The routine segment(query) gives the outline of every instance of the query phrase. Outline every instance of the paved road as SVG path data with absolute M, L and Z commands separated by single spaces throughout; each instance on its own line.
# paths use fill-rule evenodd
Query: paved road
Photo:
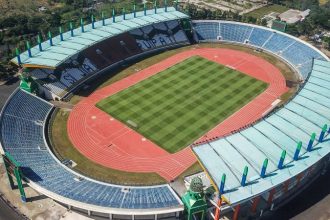
M 4 200 L 0 198 L 0 220 L 21 220 L 22 218 L 21 216 L 14 211 L 13 210 L 12 208 L 8 206 Z
M 19 79 L 17 78 L 13 78 L 13 79 L 9 81 L 5 84 L 0 86 L 0 109 L 1 109 L 8 97 L 19 84 Z

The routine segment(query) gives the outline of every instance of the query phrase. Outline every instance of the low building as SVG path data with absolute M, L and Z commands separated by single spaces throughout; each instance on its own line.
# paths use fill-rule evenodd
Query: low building
M 310 9 L 304 10 L 306 11 L 302 11 L 291 9 L 279 15 L 279 17 L 280 19 L 288 24 L 294 24 L 305 19 L 310 13 Z

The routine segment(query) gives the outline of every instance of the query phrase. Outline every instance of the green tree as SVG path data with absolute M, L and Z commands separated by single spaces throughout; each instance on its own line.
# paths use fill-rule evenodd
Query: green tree
M 323 45 L 326 49 L 330 49 L 330 37 L 323 37 L 322 41 Z
M 265 19 L 261 19 L 261 25 L 263 26 L 267 26 L 267 20 Z

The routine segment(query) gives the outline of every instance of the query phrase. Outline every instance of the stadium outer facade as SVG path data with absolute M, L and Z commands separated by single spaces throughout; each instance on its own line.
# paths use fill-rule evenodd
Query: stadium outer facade
M 302 189 L 306 187 L 321 174 L 323 170 L 328 168 L 330 148 L 328 136 L 330 131 L 328 127 L 329 117 L 329 105 L 325 103 L 330 101 L 327 92 L 329 92 L 330 67 L 329 58 L 312 46 L 301 40 L 286 34 L 264 28 L 251 25 L 225 21 L 194 21 L 194 28 L 199 42 L 223 42 L 243 45 L 257 49 L 257 51 L 269 53 L 277 57 L 286 63 L 300 76 L 301 83 L 298 93 L 283 106 L 265 112 L 264 118 L 244 129 L 236 131 L 226 137 L 213 137 L 198 144 L 192 148 L 204 168 L 209 174 L 213 182 L 217 184 L 219 198 L 217 203 L 213 203 L 216 207 L 220 207 L 226 204 L 230 205 L 234 211 L 233 218 L 238 219 L 241 208 L 250 210 L 250 214 L 262 215 L 263 211 L 283 205 Z M 214 215 L 217 218 L 221 212 L 217 208 Z
M 209 42 L 223 42 L 246 45 L 273 54 L 290 65 L 301 77 L 305 82 L 298 94 L 284 108 L 293 103 L 306 108 L 294 113 L 293 108 L 288 109 L 303 127 L 296 124 L 284 115 L 281 115 L 284 127 L 289 126 L 296 129 L 298 135 L 287 133 L 288 139 L 286 143 L 297 143 L 302 140 L 302 145 L 296 149 L 286 148 L 282 138 L 268 137 L 264 143 L 268 146 L 272 145 L 274 152 L 261 147 L 260 143 L 244 142 L 251 152 L 255 152 L 254 159 L 248 156 L 239 145 L 241 141 L 227 140 L 242 132 L 250 131 L 268 119 L 263 119 L 251 127 L 221 139 L 212 138 L 205 143 L 192 148 L 222 195 L 218 206 L 224 205 L 223 201 L 236 208 L 234 218 L 238 218 L 240 207 L 251 207 L 253 213 L 257 210 L 261 200 L 267 201 L 266 207 L 271 207 L 286 200 L 318 175 L 321 169 L 326 168 L 329 161 L 329 144 L 326 139 L 329 131 L 325 129 L 316 142 L 315 135 L 308 144 L 310 129 L 320 128 L 328 122 L 330 113 L 327 105 L 329 82 L 328 77 L 330 66 L 326 56 L 308 44 L 291 36 L 262 27 L 232 22 L 214 21 L 193 21 L 195 40 Z M 8 100 L 1 114 L 1 146 L 2 154 L 7 152 L 21 165 L 23 179 L 36 190 L 55 200 L 75 208 L 87 210 L 88 214 L 107 215 L 111 218 L 120 218 L 124 216 L 136 216 L 154 218 L 166 216 L 170 213 L 177 213 L 183 210 L 182 204 L 170 186 L 137 187 L 119 186 L 102 183 L 77 174 L 63 165 L 49 150 L 45 130 L 48 118 L 54 107 L 49 103 L 35 96 L 18 89 Z M 171 48 L 189 44 L 189 40 L 181 28 L 172 24 L 166 24 L 167 33 L 156 28 L 157 24 L 189 18 L 185 15 L 171 8 L 151 10 L 100 21 L 65 33 L 39 45 L 16 57 L 13 62 L 31 69 L 31 75 L 39 85 L 40 95 L 60 100 L 85 81 L 115 66 L 149 53 L 167 48 Z M 129 56 L 111 60 L 106 52 L 92 47 L 127 32 L 141 45 L 130 50 Z M 153 36 L 172 36 L 174 41 L 163 43 L 153 39 L 148 39 L 142 30 L 151 25 Z M 93 48 L 95 57 L 104 59 L 104 63 L 96 63 L 87 48 Z M 221 154 L 213 155 L 217 151 L 218 141 L 226 141 L 220 146 L 225 146 Z M 213 160 L 203 157 L 208 150 Z M 276 153 L 285 151 L 288 156 L 281 157 Z M 119 45 L 128 47 L 126 42 L 118 40 Z M 228 163 L 228 157 L 234 158 L 235 163 Z M 153 46 L 142 46 L 150 40 Z M 265 136 L 265 132 L 273 132 L 266 129 L 259 133 Z M 276 129 L 281 126 L 268 123 Z M 88 190 L 83 194 L 79 189 Z M 246 173 L 246 165 L 251 171 Z M 77 191 L 69 191 L 72 186 Z M 258 156 L 261 151 L 264 158 Z M 266 157 L 268 163 L 262 163 Z M 283 133 L 276 133 L 283 138 Z M 278 114 L 281 109 L 270 116 Z M 275 164 L 277 156 L 279 164 Z M 115 194 L 107 194 L 110 190 Z M 222 178 L 224 173 L 228 178 Z M 54 77 L 59 72 L 59 77 Z M 108 196 L 114 198 L 109 200 Z M 100 29 L 104 29 L 102 34 Z

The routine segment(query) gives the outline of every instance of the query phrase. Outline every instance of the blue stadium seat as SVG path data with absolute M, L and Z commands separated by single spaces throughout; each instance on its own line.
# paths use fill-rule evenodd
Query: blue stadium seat
M 123 186 L 106 184 L 85 179 L 78 179 L 74 173 L 67 170 L 66 168 L 53 158 L 44 140 L 44 124 L 48 114 L 52 108 L 52 105 L 45 101 L 21 90 L 17 90 L 5 107 L 1 119 L 1 141 L 5 151 L 11 154 L 17 162 L 21 164 L 23 173 L 27 178 L 42 187 L 61 196 L 84 203 L 106 207 L 133 209 L 148 209 L 171 208 L 181 205 L 176 196 L 170 189 L 168 185 L 164 185 L 148 187 L 128 187 Z
M 209 41 L 213 41 L 217 40 L 220 35 L 220 23 L 218 22 L 197 22 L 192 24 L 195 30 L 199 40 L 204 41 L 204 40 Z
M 291 45 L 295 43 L 295 40 L 287 36 L 283 35 L 279 33 L 274 33 L 271 38 L 267 41 L 263 47 L 264 48 L 276 54 L 281 52 L 285 50 Z
M 247 39 L 248 41 L 253 28 L 250 26 L 237 24 L 235 23 L 220 23 L 220 31 L 221 39 L 225 41 L 229 41 L 239 43 L 245 43 Z
M 242 23 L 218 21 L 200 22 L 202 21 L 194 21 L 193 26 L 196 34 L 199 41 L 228 41 L 228 42 L 244 44 L 248 43 L 249 45 L 264 49 L 281 57 L 291 64 L 301 74 L 303 78 L 307 78 L 312 69 L 314 59 L 324 60 L 324 57 L 316 50 L 302 43 L 296 39 L 288 36 L 280 32 L 277 32 L 271 29 L 267 29 L 262 27 L 247 25 Z
M 253 28 L 253 30 L 249 39 L 249 43 L 252 45 L 259 47 L 262 47 L 266 41 L 270 38 L 273 33 L 271 31 L 260 28 Z

